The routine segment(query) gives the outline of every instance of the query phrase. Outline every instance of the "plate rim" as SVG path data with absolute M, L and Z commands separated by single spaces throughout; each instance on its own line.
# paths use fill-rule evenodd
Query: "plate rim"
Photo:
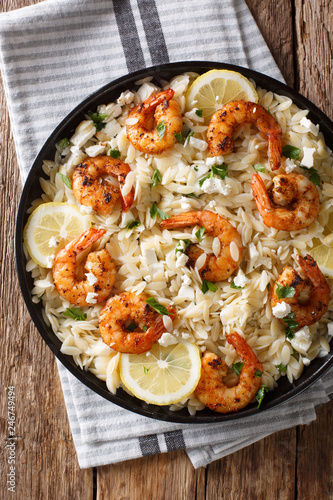
M 37 173 L 40 168 L 46 152 L 50 147 L 54 147 L 56 141 L 63 130 L 71 123 L 75 121 L 86 107 L 90 105 L 95 106 L 94 101 L 102 99 L 104 95 L 115 90 L 128 81 L 133 80 L 132 87 L 136 80 L 149 76 L 156 77 L 158 73 L 173 71 L 179 74 L 187 71 L 204 72 L 210 69 L 225 69 L 239 72 L 248 78 L 267 83 L 270 89 L 274 88 L 294 100 L 301 101 L 301 105 L 308 110 L 310 116 L 315 123 L 320 123 L 320 129 L 324 128 L 325 141 L 329 148 L 333 148 L 333 122 L 316 106 L 301 94 L 287 85 L 269 76 L 250 69 L 235 65 L 211 61 L 180 61 L 178 62 L 152 66 L 124 75 L 110 82 L 91 93 L 69 112 L 54 129 L 46 140 L 33 161 L 22 190 L 16 216 L 15 229 L 15 257 L 16 269 L 21 293 L 34 324 L 40 335 L 57 358 L 73 375 L 90 389 L 107 400 L 125 409 L 149 418 L 170 422 L 195 424 L 223 422 L 258 415 L 291 399 L 305 390 L 323 375 L 333 364 L 333 356 L 332 352 L 327 355 L 327 360 L 315 371 L 302 381 L 290 384 L 291 390 L 266 402 L 259 410 L 252 405 L 240 411 L 226 414 L 221 414 L 205 409 L 205 415 L 200 412 L 193 416 L 177 412 L 172 412 L 163 407 L 147 404 L 133 396 L 134 404 L 128 401 L 131 396 L 124 397 L 125 391 L 119 390 L 115 396 L 108 391 L 104 382 L 105 389 L 93 381 L 92 377 L 98 381 L 97 377 L 75 365 L 72 356 L 64 355 L 49 334 L 43 321 L 37 311 L 36 305 L 32 302 L 29 288 L 27 284 L 27 272 L 25 268 L 25 258 L 23 250 L 23 235 L 24 221 L 27 217 L 26 211 L 29 194 Z M 327 134 L 331 136 L 328 145 Z M 51 336 L 56 336 L 51 330 Z

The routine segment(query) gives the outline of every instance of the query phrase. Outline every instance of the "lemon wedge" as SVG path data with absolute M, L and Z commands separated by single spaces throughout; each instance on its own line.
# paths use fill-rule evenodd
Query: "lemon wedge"
M 196 345 L 186 342 L 181 343 L 164 347 L 157 343 L 153 346 L 149 352 L 138 355 L 132 354 L 122 354 L 120 361 L 120 376 L 123 383 L 136 397 L 149 403 L 162 406 L 167 405 L 174 404 L 184 399 L 194 391 L 199 381 L 201 370 L 201 359 L 199 350 Z
M 64 203 L 49 202 L 38 206 L 30 216 L 25 226 L 23 236 L 25 244 L 29 254 L 34 261 L 42 267 L 52 267 L 52 257 L 70 241 L 81 234 L 91 226 L 88 217 L 82 214 L 77 206 Z
M 258 96 L 254 87 L 249 80 L 240 73 L 228 70 L 215 70 L 215 69 L 205 73 L 197 78 L 188 89 L 186 96 L 186 110 L 188 111 L 194 108 L 201 109 L 206 125 L 214 113 L 227 103 L 234 100 L 245 100 L 254 102 L 258 102 Z
M 314 244 L 313 248 L 308 251 L 320 267 L 322 271 L 326 276 L 333 277 L 333 211 L 329 215 L 328 221 L 324 228 L 323 234 L 325 243 L 318 239 L 314 239 Z

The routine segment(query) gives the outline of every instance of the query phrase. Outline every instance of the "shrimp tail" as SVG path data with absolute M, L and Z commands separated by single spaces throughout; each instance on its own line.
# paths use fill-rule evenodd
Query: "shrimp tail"
M 73 240 L 71 242 L 66 248 L 71 250 L 75 256 L 84 250 L 85 250 L 94 243 L 98 240 L 106 233 L 106 229 L 98 229 L 90 228 L 85 231 L 79 236 Z
M 281 165 L 282 147 L 282 140 L 280 135 L 278 136 L 275 134 L 269 134 L 267 139 L 268 145 L 268 154 L 271 170 L 275 170 L 279 169 Z
M 308 278 L 314 287 L 320 287 L 325 285 L 329 288 L 325 278 L 319 267 L 313 258 L 308 254 L 303 258 L 300 254 L 298 257 L 298 261 L 300 266 L 304 273 Z
M 147 100 L 147 107 L 155 108 L 158 105 L 162 103 L 166 100 L 167 101 L 171 100 L 174 95 L 174 91 L 170 88 L 168 88 L 168 89 L 155 95 L 152 95 L 150 99 L 149 97 Z M 145 102 L 142 104 L 145 104 L 146 100 Z
M 264 219 L 266 226 L 271 227 L 270 223 L 269 214 L 273 210 L 272 204 L 267 192 L 264 182 L 259 174 L 254 174 L 252 178 L 251 185 L 255 201 L 259 212 Z
M 201 212 L 197 211 L 198 212 L 187 212 L 161 221 L 160 225 L 162 229 L 173 229 L 182 228 L 199 224 Z
M 249 365 L 254 365 L 262 368 L 263 369 L 262 365 L 258 359 L 253 351 L 247 343 L 243 337 L 236 333 L 227 335 L 227 339 L 228 343 L 232 345 L 243 362 Z

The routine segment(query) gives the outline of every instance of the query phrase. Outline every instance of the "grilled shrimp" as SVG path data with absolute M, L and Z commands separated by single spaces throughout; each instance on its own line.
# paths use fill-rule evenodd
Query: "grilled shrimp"
M 114 350 L 122 353 L 139 354 L 149 351 L 152 346 L 161 336 L 166 331 L 163 320 L 163 316 L 151 308 L 145 300 L 149 297 L 144 294 L 137 295 L 133 293 L 123 293 L 112 297 L 107 301 L 100 314 L 99 325 L 100 332 L 104 342 Z M 173 320 L 176 311 L 173 308 L 169 307 L 168 312 Z M 127 329 L 130 325 L 134 328 Z
M 104 215 L 110 214 L 119 197 L 121 197 L 122 208 L 125 212 L 129 210 L 134 200 L 133 188 L 124 194 L 121 192 L 126 190 L 125 184 L 127 175 L 131 172 L 130 166 L 122 161 L 105 155 L 101 155 L 93 158 L 88 158 L 75 168 L 72 181 L 73 193 L 81 204 L 91 207 L 96 211 Z M 102 178 L 108 175 L 118 178 L 119 187 L 106 183 Z
M 262 179 L 259 174 L 254 174 L 252 178 L 252 190 L 256 204 L 266 226 L 275 228 L 280 230 L 293 231 L 303 229 L 307 227 L 314 222 L 320 210 L 320 202 L 318 192 L 316 186 L 306 177 L 301 174 L 293 173 L 288 174 L 281 174 L 274 177 L 272 189 L 268 192 Z
M 153 155 L 158 155 L 173 147 L 177 140 L 175 134 L 179 133 L 182 129 L 183 124 L 179 105 L 177 101 L 172 99 L 174 92 L 171 88 L 151 96 L 143 102 L 131 110 L 126 122 L 127 137 L 134 147 L 141 152 Z
M 282 148 L 282 131 L 280 126 L 265 108 L 255 102 L 243 101 L 234 101 L 230 102 L 214 113 L 210 121 L 207 132 L 207 140 L 211 157 L 232 153 L 234 146 L 232 136 L 236 128 L 243 123 L 253 123 L 267 139 L 268 143 L 268 153 L 271 169 L 274 170 L 279 168 L 281 164 Z
M 71 303 L 80 306 L 88 306 L 92 304 L 106 300 L 110 294 L 115 280 L 116 268 L 114 263 L 109 253 L 104 249 L 97 252 L 90 252 L 85 263 L 85 268 L 88 272 L 87 279 L 82 281 L 78 280 L 75 272 L 77 256 L 99 239 L 107 232 L 103 229 L 96 229 L 90 228 L 72 241 L 59 251 L 55 258 L 55 262 L 53 272 L 54 283 L 60 295 Z
M 271 303 L 272 309 L 279 303 L 285 302 L 290 305 L 292 311 L 295 315 L 295 320 L 298 324 L 298 328 L 305 326 L 309 326 L 317 322 L 326 312 L 328 308 L 330 297 L 330 287 L 320 269 L 314 260 L 309 254 L 304 257 L 299 255 L 298 260 L 305 277 L 300 276 L 293 268 L 289 266 L 285 267 L 282 273 L 276 281 L 272 292 Z M 278 299 L 278 286 L 291 288 L 294 293 L 293 297 L 284 298 Z M 311 297 L 304 296 L 308 291 Z M 285 323 L 282 317 L 281 322 Z
M 201 377 L 195 392 L 196 397 L 206 406 L 212 410 L 221 413 L 226 413 L 239 410 L 247 406 L 255 396 L 260 386 L 263 369 L 263 366 L 245 340 L 237 333 L 227 335 L 227 341 L 233 345 L 238 355 L 244 364 L 240 374 L 238 384 L 232 387 L 227 387 L 223 382 L 222 378 L 227 375 L 228 367 L 226 363 L 216 355 L 210 352 L 205 352 L 202 361 L 202 368 Z
M 189 212 L 164 220 L 160 224 L 163 229 L 174 229 L 197 225 L 204 227 L 206 234 L 218 238 L 220 243 L 220 252 L 217 258 L 214 254 L 207 255 L 205 264 L 201 268 L 199 272 L 202 278 L 211 281 L 222 281 L 229 277 L 237 268 L 241 262 L 243 250 L 242 241 L 238 231 L 223 217 L 210 211 L 206 210 L 205 211 Z M 197 260 L 204 251 L 192 243 L 186 252 L 189 258 L 188 265 L 193 268 Z

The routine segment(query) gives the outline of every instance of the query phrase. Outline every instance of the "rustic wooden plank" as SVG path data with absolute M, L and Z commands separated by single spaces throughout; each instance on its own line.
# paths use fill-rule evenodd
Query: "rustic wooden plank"
M 332 119 L 333 117 L 333 84 L 331 75 L 333 71 L 332 43 L 333 37 L 333 12 L 331 0 L 323 0 L 315 2 L 311 0 L 295 0 L 296 10 L 296 36 L 297 72 L 298 73 L 297 86 L 298 90 L 320 108 Z
M 296 460 L 296 429 L 291 429 L 274 434 L 244 449 L 211 464 L 207 468 L 206 499 L 233 500 L 255 499 L 260 500 L 272 499 L 277 500 L 291 500 L 295 498 L 294 483 Z
M 204 470 L 195 471 L 184 451 L 180 451 L 128 461 L 118 464 L 101 467 L 98 467 L 97 500 L 102 500 L 106 498 L 113 500 L 140 500 L 144 499 L 165 500 L 172 500 L 179 499 L 194 500 L 205 497 L 201 496 L 197 496 L 197 487 L 202 493 L 204 490 L 203 486 L 205 481 L 204 474 Z
M 332 474 L 333 466 L 333 437 L 332 433 L 333 425 L 333 400 L 331 402 L 317 409 L 317 420 L 310 425 L 306 426 L 299 426 L 298 431 L 297 476 L 297 490 L 298 498 L 304 500 L 309 500 L 315 498 L 328 500 L 333 498 L 333 478 Z
M 2 362 L 0 363 L 1 397 L 1 438 L 2 457 L 0 498 L 34 499 L 80 498 L 89 500 L 93 498 L 92 470 L 80 470 L 70 430 L 57 369 L 54 357 L 34 327 L 20 295 L 14 264 L 14 231 L 15 217 L 21 185 L 13 140 L 11 135 L 6 103 L 2 86 L 1 88 L 0 103 L 2 112 L 0 126 L 0 190 L 2 222 L 0 226 L 1 252 L 1 300 L 2 304 L 1 325 Z M 15 443 L 12 452 L 7 445 L 13 442 L 8 440 L 7 397 L 6 387 L 15 386 Z M 1 10 L 5 11 L 31 4 L 38 1 L 6 0 L 0 3 Z M 15 466 L 15 494 L 7 490 L 6 475 L 11 471 L 10 466 Z M 8 464 L 8 459 L 12 457 L 15 449 L 15 463 Z
M 287 84 L 293 87 L 295 82 L 293 47 L 294 40 L 293 29 L 292 0 L 277 0 L 273 1 L 251 0 L 245 0 L 273 56 L 285 79 Z M 259 60 L 257 70 L 260 71 L 260 62 Z

